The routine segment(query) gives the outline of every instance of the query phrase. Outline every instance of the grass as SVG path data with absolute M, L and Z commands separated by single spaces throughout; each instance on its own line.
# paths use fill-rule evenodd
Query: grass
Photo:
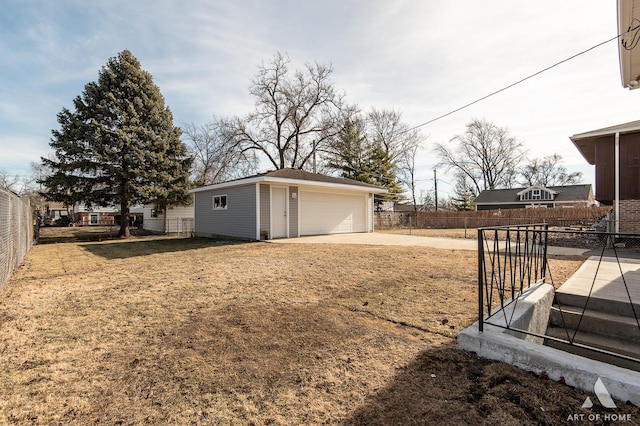
M 0 423 L 17 424 L 369 424 L 555 424 L 565 421 L 570 413 L 591 413 L 579 407 L 587 396 L 594 396 L 499 363 L 483 360 L 455 348 L 455 335 L 475 320 L 476 298 L 475 253 L 424 248 L 334 245 L 297 245 L 148 237 L 125 240 L 81 241 L 38 245 L 28 254 L 21 269 L 0 290 Z M 580 264 L 581 260 L 556 258 L 550 263 L 556 280 L 566 279 Z M 638 408 L 624 405 L 618 412 L 629 412 L 638 420 Z

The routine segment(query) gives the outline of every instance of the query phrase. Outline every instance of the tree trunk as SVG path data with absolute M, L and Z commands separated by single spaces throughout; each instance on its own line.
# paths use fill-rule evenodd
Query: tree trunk
M 122 238 L 129 238 L 130 236 L 129 224 L 130 204 L 128 200 L 123 197 L 121 201 L 121 211 L 120 224 L 120 228 L 118 236 Z

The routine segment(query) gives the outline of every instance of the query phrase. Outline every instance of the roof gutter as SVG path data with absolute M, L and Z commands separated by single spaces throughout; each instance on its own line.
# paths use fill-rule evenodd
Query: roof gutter
M 260 176 L 244 180 L 231 181 L 192 189 L 188 193 L 194 193 L 212 190 L 217 190 L 239 186 L 258 183 L 277 183 L 300 186 L 305 186 L 318 187 L 347 190 L 351 191 L 378 194 L 389 192 L 384 188 L 373 186 L 365 186 L 316 181 L 295 179 L 271 177 L 267 176 Z

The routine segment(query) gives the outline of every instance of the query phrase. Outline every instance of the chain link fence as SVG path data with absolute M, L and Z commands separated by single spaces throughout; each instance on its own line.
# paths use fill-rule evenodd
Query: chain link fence
M 34 231 L 32 214 L 29 200 L 18 196 L 12 192 L 4 189 L 0 189 L 0 285 L 3 285 L 14 271 L 19 267 L 24 257 L 31 247 L 33 242 Z

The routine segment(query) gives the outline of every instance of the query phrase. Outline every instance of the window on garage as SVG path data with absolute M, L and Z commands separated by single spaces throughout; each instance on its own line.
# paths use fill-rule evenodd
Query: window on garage
M 213 198 L 213 208 L 214 210 L 219 209 L 227 209 L 227 195 L 214 195 Z

